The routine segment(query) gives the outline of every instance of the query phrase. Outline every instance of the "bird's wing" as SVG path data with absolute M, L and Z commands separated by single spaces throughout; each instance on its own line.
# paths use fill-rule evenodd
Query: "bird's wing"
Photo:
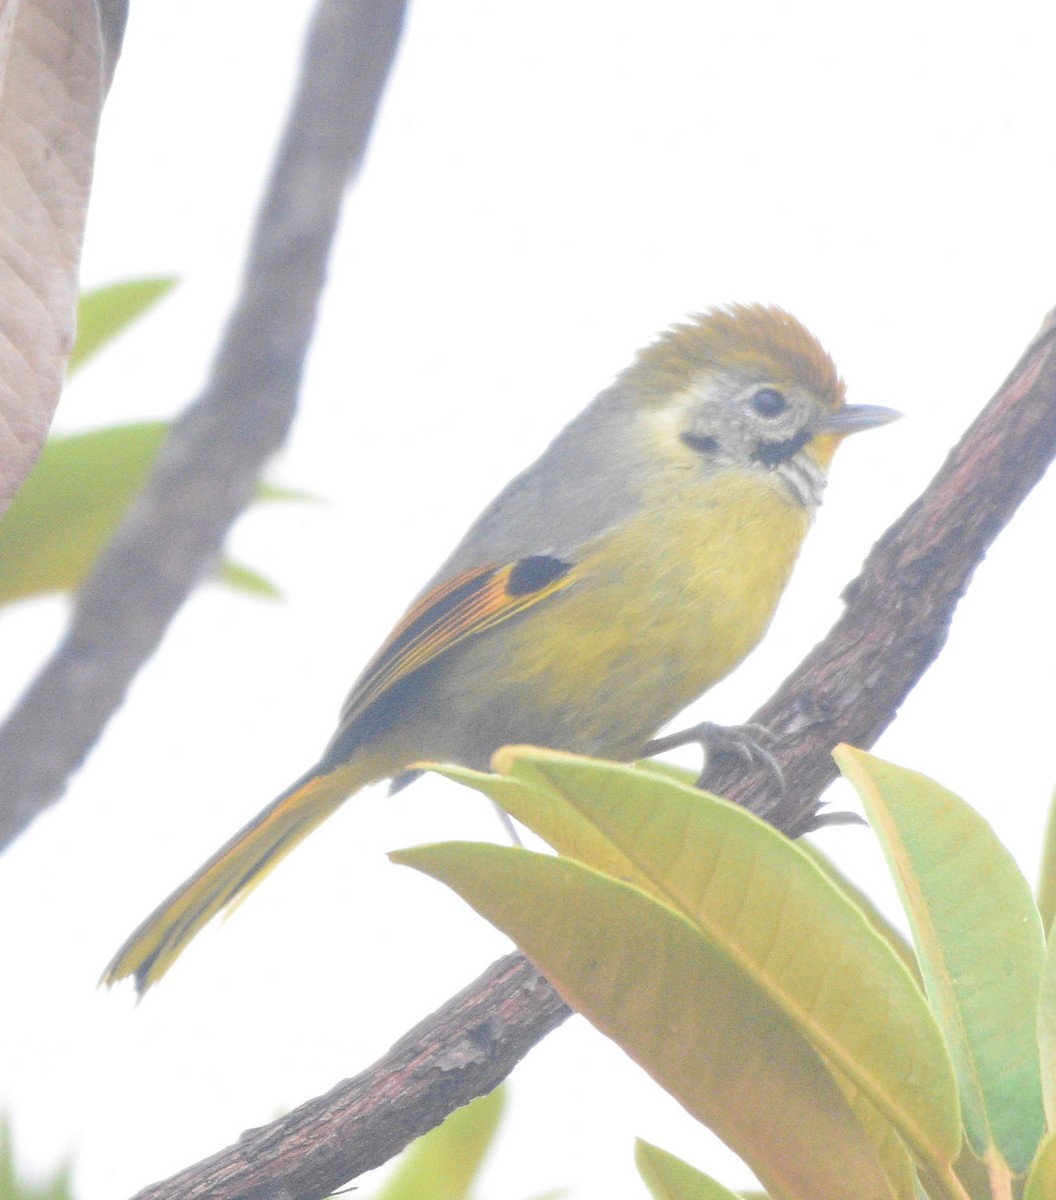
M 453 647 L 535 605 L 574 582 L 577 576 L 574 564 L 550 555 L 530 555 L 505 564 L 484 566 L 467 570 L 432 587 L 411 607 L 356 682 L 342 709 L 341 726 L 345 730 L 400 680 L 415 672 Z

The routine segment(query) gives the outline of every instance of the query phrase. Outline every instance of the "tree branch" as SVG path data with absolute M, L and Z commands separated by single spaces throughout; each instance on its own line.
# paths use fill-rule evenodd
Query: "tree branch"
M 327 1094 L 307 1102 L 270 1125 L 245 1132 L 236 1144 L 163 1183 L 142 1190 L 134 1200 L 281 1200 L 321 1200 L 343 1182 L 389 1160 L 411 1140 L 439 1124 L 450 1112 L 498 1085 L 534 1044 L 564 1021 L 571 1011 L 522 955 L 513 954 L 497 961 L 477 980 L 403 1037 L 384 1057 L 360 1075 L 339 1084 Z
M 927 489 L 879 541 L 856 579 L 845 589 L 846 611 L 830 632 L 754 717 L 782 737 L 774 753 L 786 776 L 786 791 L 777 797 L 769 768 L 746 774 L 720 762 L 709 775 L 708 786 L 756 810 L 791 836 L 817 824 L 818 797 L 836 773 L 829 752 L 839 740 L 869 747 L 941 649 L 955 607 L 988 547 L 1056 455 L 1056 316 L 1052 315 L 990 404 L 967 431 Z M 138 1194 L 135 1200 L 264 1200 L 318 1200 L 363 1170 L 379 1164 L 458 1107 L 495 1086 L 526 1052 L 569 1014 L 552 987 L 518 954 L 497 962 L 463 992 L 416 1027 L 373 1067 L 266 1127 L 246 1132 L 236 1145 Z
M 62 792 L 71 773 L 80 765 L 121 702 L 134 675 L 156 649 L 171 619 L 213 562 L 230 527 L 246 505 L 265 462 L 282 445 L 289 428 L 345 186 L 361 164 L 402 25 L 405 0 L 320 0 L 311 27 L 297 93 L 253 234 L 241 292 L 220 345 L 206 389 L 175 424 L 145 488 L 79 594 L 68 631 L 54 655 L 0 731 L 0 850 Z

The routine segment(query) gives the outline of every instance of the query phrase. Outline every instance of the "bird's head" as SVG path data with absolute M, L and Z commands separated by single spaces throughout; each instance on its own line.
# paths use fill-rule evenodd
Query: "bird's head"
M 787 486 L 793 498 L 811 507 L 819 501 L 825 474 L 837 445 L 847 434 L 889 422 L 901 415 L 891 409 L 845 403 L 845 386 L 832 361 L 817 339 L 795 318 L 779 308 L 756 305 L 737 305 L 708 311 L 670 329 L 643 351 L 619 380 L 620 388 L 635 396 L 655 437 L 665 443 L 668 454 L 687 467 L 698 466 L 710 471 L 727 469 L 771 473 Z

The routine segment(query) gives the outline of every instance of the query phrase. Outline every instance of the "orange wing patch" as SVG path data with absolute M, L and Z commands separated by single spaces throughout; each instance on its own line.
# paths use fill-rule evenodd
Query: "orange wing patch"
M 573 582 L 572 564 L 548 555 L 534 555 L 498 567 L 490 566 L 469 570 L 435 587 L 410 609 L 363 672 L 348 699 L 340 719 L 346 728 L 397 682 L 456 645 L 520 613 Z

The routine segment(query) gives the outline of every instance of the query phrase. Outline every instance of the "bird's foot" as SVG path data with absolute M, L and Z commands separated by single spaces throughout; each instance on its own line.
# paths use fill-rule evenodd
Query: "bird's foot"
M 706 768 L 722 758 L 732 758 L 749 767 L 761 765 L 768 769 L 782 792 L 785 788 L 785 778 L 781 767 L 771 751 L 778 739 L 764 726 L 752 723 L 735 726 L 725 726 L 706 721 L 688 729 L 654 739 L 647 744 L 643 753 L 647 758 L 684 745 L 700 745 L 705 753 L 705 769 L 697 780 L 698 786 L 704 778 Z

